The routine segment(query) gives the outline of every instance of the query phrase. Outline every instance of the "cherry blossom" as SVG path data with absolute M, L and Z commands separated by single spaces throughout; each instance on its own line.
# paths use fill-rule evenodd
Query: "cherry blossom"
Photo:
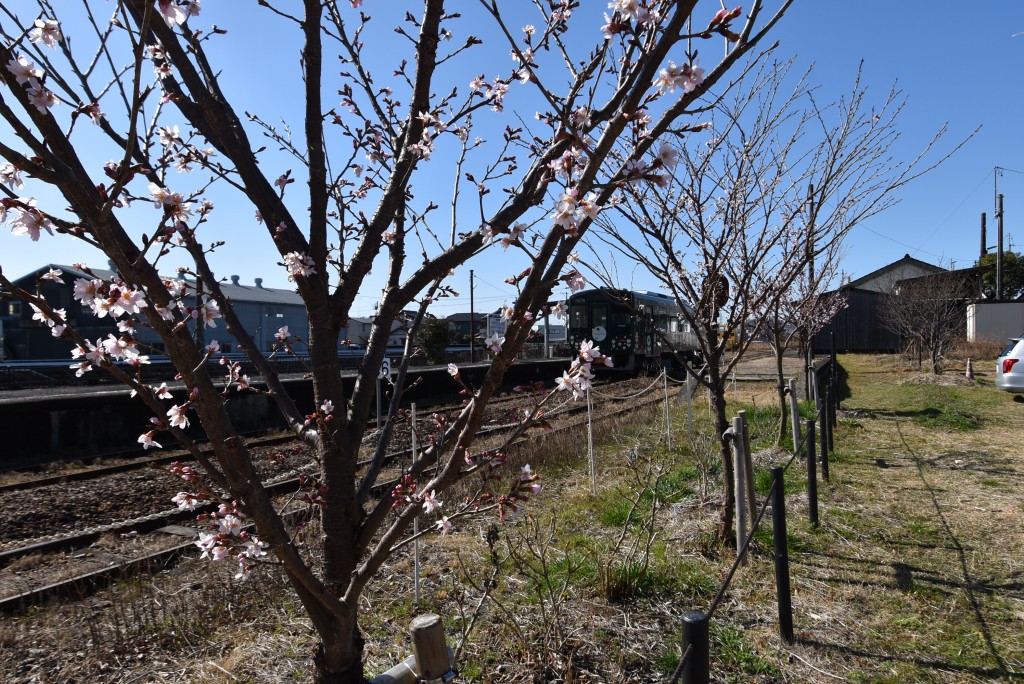
M 11 58 L 7 66 L 8 71 L 12 73 L 19 84 L 25 85 L 42 76 L 42 72 L 35 67 L 34 63 L 29 60 L 23 55 L 18 55 Z
M 660 71 L 659 76 L 653 84 L 658 87 L 660 93 L 674 92 L 676 87 L 681 87 L 685 93 L 691 92 L 703 82 L 705 71 L 695 63 L 691 65 L 687 64 L 677 67 L 673 61 L 669 61 L 668 66 Z
M 29 34 L 30 41 L 34 43 L 43 43 L 46 47 L 55 48 L 58 42 L 61 38 L 61 34 L 58 22 L 54 20 L 40 19 L 36 19 L 33 27 Z
M 19 214 L 12 222 L 11 234 L 16 236 L 29 235 L 32 241 L 38 241 L 42 230 L 46 230 L 49 234 L 53 236 L 52 224 L 47 217 L 35 208 L 36 202 L 35 198 L 18 198 L 21 205 Z
M 189 426 L 189 421 L 186 415 L 188 408 L 188 404 L 180 406 L 178 405 L 173 406 L 166 412 L 169 419 L 169 424 L 173 427 L 184 429 Z
M 62 284 L 64 283 L 61 277 L 64 273 L 59 269 L 55 269 L 51 267 L 46 273 L 40 276 L 40 279 Z
M 424 492 L 422 495 L 422 504 L 424 512 L 428 514 L 433 512 L 435 510 L 442 507 L 443 503 L 435 498 L 436 492 L 432 490 L 430 493 Z
M 194 494 L 182 491 L 176 494 L 171 500 L 172 502 L 176 504 L 179 510 L 186 511 L 195 511 L 203 499 Z
M 12 189 L 19 189 L 24 187 L 24 183 L 21 177 L 21 171 L 11 163 L 6 162 L 0 165 L 0 182 Z
M 677 166 L 679 157 L 679 151 L 673 146 L 663 144 L 659 149 L 656 156 L 655 161 L 665 168 L 671 170 Z
M 438 530 L 441 535 L 445 535 L 449 533 L 453 529 L 453 525 L 446 516 L 442 516 L 435 523 Z
M 281 327 L 275 334 L 275 338 L 279 341 L 283 343 L 289 341 L 290 337 L 289 327 L 287 325 Z
M 457 378 L 459 375 L 459 369 L 457 365 L 453 363 L 449 363 L 447 366 L 447 372 L 453 377 Z
M 170 391 L 165 381 L 155 390 L 156 396 L 160 399 L 169 399 L 174 398 Z
M 166 24 L 169 28 L 182 24 L 187 18 L 186 12 L 177 4 L 175 0 L 158 0 L 157 4 L 159 13 L 163 17 Z
M 156 442 L 154 438 L 157 431 L 153 430 L 142 434 L 138 437 L 137 442 L 142 445 L 144 449 L 155 448 L 162 448 L 162 445 L 158 442 Z
M 235 515 L 229 514 L 220 519 L 218 526 L 219 532 L 226 534 L 236 535 L 242 530 L 242 522 L 240 518 Z
M 498 333 L 494 333 L 483 341 L 485 345 L 492 353 L 496 354 L 500 352 L 505 341 L 505 337 L 498 334 Z
M 572 292 L 577 292 L 582 290 L 586 287 L 587 281 L 583 275 L 575 271 L 566 276 L 566 283 Z
M 45 114 L 49 108 L 54 106 L 60 101 L 56 94 L 47 89 L 36 81 L 32 80 L 28 85 L 27 96 L 30 103 L 34 105 L 39 112 Z
M 308 277 L 316 273 L 312 258 L 303 253 L 297 252 L 291 252 L 284 255 L 284 264 L 288 274 L 288 280 L 294 282 L 297 277 Z

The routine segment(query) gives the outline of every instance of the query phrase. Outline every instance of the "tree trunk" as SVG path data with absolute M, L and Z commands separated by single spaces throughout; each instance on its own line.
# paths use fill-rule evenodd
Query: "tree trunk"
M 726 542 L 733 538 L 733 523 L 735 503 L 734 474 L 731 448 L 729 442 L 724 436 L 730 425 L 726 415 L 725 387 L 720 369 L 720 358 L 709 359 L 708 367 L 709 379 L 711 389 L 716 435 L 719 441 L 723 470 L 723 486 L 724 500 L 718 532 L 719 541 Z
M 314 656 L 314 683 L 319 684 L 365 684 L 362 668 L 362 654 L 364 642 L 358 628 L 348 630 L 340 630 L 329 639 L 324 639 L 323 633 Z M 343 631 L 348 631 L 348 635 L 341 633 Z
M 777 380 L 777 392 L 779 403 L 780 412 L 779 429 L 777 433 L 775 445 L 778 447 L 786 437 L 788 424 L 788 418 L 789 412 L 787 407 L 786 388 L 783 364 L 783 355 L 784 351 L 778 343 L 772 348 L 775 352 L 775 356 Z

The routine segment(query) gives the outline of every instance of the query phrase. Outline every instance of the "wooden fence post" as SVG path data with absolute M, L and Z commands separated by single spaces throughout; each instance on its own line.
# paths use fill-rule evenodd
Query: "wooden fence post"
M 743 545 L 746 538 L 748 526 L 748 512 L 746 488 L 745 460 L 743 456 L 742 423 L 742 418 L 738 415 L 733 418 L 731 429 L 726 433 L 731 440 L 734 465 L 734 483 L 736 526 L 735 530 L 738 559 L 741 564 L 746 564 L 747 558 L 743 550 Z
M 749 430 L 749 425 L 745 411 L 739 411 L 738 414 L 742 420 L 742 435 L 743 445 L 747 502 L 749 519 L 752 527 L 757 516 L 757 510 L 755 486 L 755 479 Z
M 373 679 L 371 684 L 416 684 L 420 682 L 450 682 L 455 676 L 453 665 L 454 654 L 446 644 L 442 620 L 437 614 L 427 614 L 415 617 L 410 625 L 414 654 L 406 658 L 399 664 Z

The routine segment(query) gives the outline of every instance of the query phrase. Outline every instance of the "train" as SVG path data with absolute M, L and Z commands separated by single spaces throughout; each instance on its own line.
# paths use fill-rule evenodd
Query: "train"
M 613 363 L 612 370 L 629 373 L 658 372 L 663 368 L 674 369 L 679 366 L 680 357 L 688 363 L 696 363 L 700 358 L 698 339 L 687 319 L 683 316 L 679 305 L 673 298 L 661 293 L 609 288 L 603 287 L 574 293 L 568 300 L 567 343 L 576 349 L 583 340 L 593 341 L 600 349 L 602 354 L 611 356 Z

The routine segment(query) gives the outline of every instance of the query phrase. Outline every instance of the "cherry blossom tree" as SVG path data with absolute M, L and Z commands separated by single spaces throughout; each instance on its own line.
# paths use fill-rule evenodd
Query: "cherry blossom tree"
M 71 341 L 77 372 L 107 371 L 126 384 L 155 414 L 138 441 L 155 449 L 170 437 L 189 449 L 199 464 L 172 468 L 188 487 L 174 499 L 185 510 L 208 501 L 220 506 L 198 544 L 205 558 L 237 560 L 242 578 L 269 562 L 280 564 L 319 637 L 315 668 L 317 682 L 361 682 L 363 641 L 358 626 L 359 596 L 389 557 L 411 541 L 414 518 L 429 516 L 428 532 L 448 533 L 461 515 L 512 512 L 539 487 L 529 468 L 498 491 L 495 476 L 505 462 L 502 453 L 475 455 L 472 446 L 483 412 L 556 285 L 585 286 L 571 261 L 593 221 L 624 187 L 649 181 L 667 161 L 653 149 L 660 136 L 689 130 L 690 111 L 774 26 L 793 0 L 753 1 L 745 12 L 694 0 L 614 0 L 602 20 L 576 0 L 539 0 L 531 5 L 484 0 L 451 8 L 442 1 L 373 3 L 373 20 L 359 0 L 260 1 L 243 9 L 273 41 L 237 43 L 231 26 L 213 24 L 198 0 L 85 0 L 80 4 L 0 0 L 0 114 L 8 131 L 0 145 L 0 221 L 30 240 L 73 239 L 98 249 L 113 263 L 117 275 L 103 279 L 85 263 L 73 295 L 97 315 L 117 320 L 119 335 L 86 340 L 62 311 L 0 271 L 2 295 L 27 301 L 55 336 Z M 463 386 L 468 402 L 385 497 L 376 496 L 404 387 L 405 367 L 399 369 L 387 420 L 373 447 L 364 446 L 378 372 L 394 322 L 401 319 L 412 341 L 432 303 L 453 293 L 449 278 L 459 267 L 486 250 L 507 250 L 518 297 L 508 308 L 506 331 L 487 340 L 490 368 L 478 387 Z M 262 233 L 308 311 L 308 331 L 278 330 L 277 343 L 286 352 L 300 333 L 308 351 L 315 410 L 306 416 L 297 408 L 221 287 L 228 229 L 246 225 L 247 242 Z M 240 391 L 265 391 L 295 436 L 314 449 L 320 472 L 302 479 L 302 500 L 320 511 L 319 553 L 309 555 L 273 503 L 254 467 L 246 440 L 232 423 L 225 403 Z M 354 389 L 346 394 L 340 378 L 339 342 L 359 293 L 371 285 L 371 270 L 383 275 L 381 296 Z M 157 336 L 189 393 L 185 401 L 169 406 L 167 388 L 145 384 L 137 370 L 148 361 L 141 332 Z M 247 74 L 219 60 L 269 50 L 279 51 L 282 74 Z M 258 387 L 212 338 L 225 325 L 259 376 Z M 587 347 L 561 387 L 584 387 L 600 354 Z M 478 494 L 462 504 L 441 498 L 453 483 L 479 477 Z M 183 431 L 197 419 L 215 451 L 206 457 Z M 449 211 L 441 212 L 436 193 L 419 191 L 447 173 Z M 245 88 L 265 94 L 257 109 L 231 104 Z M 222 204 L 248 203 L 256 218 L 219 215 Z M 302 109 L 294 130 L 283 107 L 292 104 L 289 91 Z M 698 47 L 719 55 L 723 39 L 728 48 L 717 62 L 699 62 Z M 369 48 L 393 40 L 403 48 L 396 52 Z M 222 377 L 206 363 L 221 358 Z
M 725 434 L 728 428 L 725 395 L 728 378 L 759 330 L 763 329 L 784 300 L 790 300 L 809 260 L 833 253 L 854 226 L 893 203 L 892 192 L 938 163 L 925 166 L 923 161 L 939 135 L 915 159 L 905 163 L 891 158 L 890 147 L 898 137 L 897 120 L 903 104 L 893 89 L 872 109 L 858 80 L 848 96 L 825 108 L 818 105 L 807 73 L 789 80 L 793 60 L 780 64 L 769 60 L 768 51 L 748 65 L 727 91 L 705 108 L 706 120 L 676 134 L 705 128 L 704 145 L 695 145 L 692 137 L 668 136 L 657 152 L 658 173 L 650 173 L 647 183 L 629 185 L 614 213 L 602 214 L 595 237 L 641 266 L 679 303 L 682 316 L 694 331 L 706 366 L 693 376 L 710 390 L 722 457 L 724 500 L 719 535 L 723 540 L 731 538 L 734 497 L 731 453 Z M 812 280 L 815 290 L 828 281 Z
M 785 354 L 796 341 L 801 359 L 805 357 L 807 340 L 825 327 L 837 313 L 846 307 L 846 299 L 840 290 L 828 290 L 836 284 L 841 256 L 841 243 L 833 242 L 828 249 L 815 255 L 815 269 L 813 275 L 806 269 L 801 271 L 785 294 L 768 305 L 761 318 L 759 328 L 771 347 L 774 357 L 777 383 L 776 387 L 780 411 L 779 428 L 776 437 L 776 444 L 780 444 L 787 434 L 789 414 L 786 396 L 786 377 L 784 367 Z

